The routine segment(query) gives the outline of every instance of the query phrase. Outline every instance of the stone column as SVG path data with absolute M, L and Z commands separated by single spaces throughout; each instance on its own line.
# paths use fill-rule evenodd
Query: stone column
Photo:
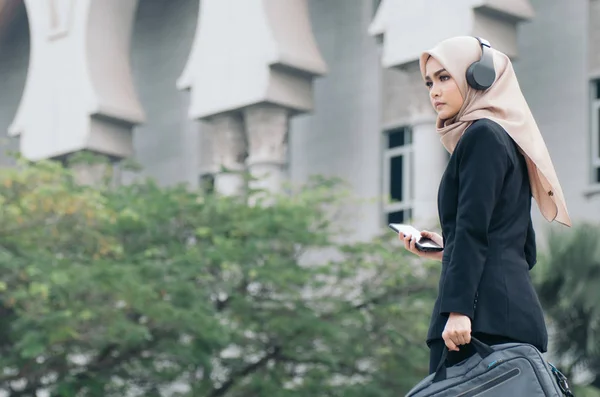
M 19 108 L 9 131 L 12 136 L 20 136 L 20 149 L 24 157 L 33 160 L 59 158 L 81 151 L 100 153 L 115 158 L 125 158 L 133 153 L 132 128 L 144 120 L 144 114 L 134 90 L 129 61 L 131 34 L 138 0 L 25 0 L 30 29 L 31 43 L 31 54 L 26 84 Z
M 228 113 L 215 116 L 210 119 L 211 127 L 210 131 L 213 151 L 213 162 L 215 166 L 215 191 L 220 194 L 227 195 L 236 195 L 242 193 L 244 189 L 244 181 L 245 161 L 247 153 L 247 148 L 243 122 L 241 114 L 236 113 Z
M 107 183 L 117 183 L 119 182 L 114 180 L 114 169 L 111 163 L 107 162 L 105 163 L 89 164 L 81 163 L 77 163 L 70 166 L 76 182 L 82 185 L 98 186 Z
M 255 177 L 262 178 L 252 186 L 276 191 L 280 186 L 287 172 L 287 134 L 289 117 L 313 110 L 313 80 L 326 73 L 326 65 L 318 49 L 312 30 L 307 0 L 202 0 L 194 42 L 186 65 L 177 83 L 177 88 L 190 91 L 189 117 L 196 120 L 212 120 L 216 115 L 240 112 L 243 116 L 248 147 L 248 157 L 245 163 Z M 216 138 L 222 141 L 221 146 L 230 148 L 229 156 L 237 157 L 238 143 L 226 142 L 238 133 Z M 236 183 L 229 181 L 222 183 L 228 186 Z M 222 175 L 221 180 L 234 177 Z M 240 163 L 230 160 L 238 168 Z
M 414 223 L 422 228 L 431 228 L 436 227 L 438 223 L 437 202 L 437 194 L 440 180 L 447 164 L 448 155 L 440 140 L 436 130 L 435 117 L 429 114 L 412 117 L 411 121 L 413 144 L 413 176 L 414 180 L 413 216 Z
M 279 191 L 287 175 L 287 152 L 289 111 L 284 108 L 272 105 L 265 104 L 249 107 L 244 113 L 248 143 L 249 155 L 246 162 L 251 175 L 259 179 L 252 183 L 253 188 L 274 192 Z

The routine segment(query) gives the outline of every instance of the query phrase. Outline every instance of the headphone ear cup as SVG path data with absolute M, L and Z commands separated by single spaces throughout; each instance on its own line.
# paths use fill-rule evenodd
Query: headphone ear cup
M 495 78 L 495 73 L 493 69 L 491 70 L 479 61 L 477 61 L 470 65 L 467 71 L 466 76 L 468 84 L 473 88 L 479 90 L 485 90 L 491 87 L 494 82 Z
M 466 74 L 467 83 L 473 88 L 476 89 L 480 89 L 479 86 L 476 81 L 474 75 L 474 71 L 476 67 L 479 62 L 478 61 L 473 63 L 468 67 Z

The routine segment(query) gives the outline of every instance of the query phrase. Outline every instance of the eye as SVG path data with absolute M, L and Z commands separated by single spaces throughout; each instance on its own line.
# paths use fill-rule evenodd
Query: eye
M 431 81 L 428 81 L 424 84 L 429 88 L 431 88 L 433 84 Z
M 446 81 L 450 79 L 450 76 L 446 75 L 442 75 L 441 77 L 440 75 L 440 81 Z

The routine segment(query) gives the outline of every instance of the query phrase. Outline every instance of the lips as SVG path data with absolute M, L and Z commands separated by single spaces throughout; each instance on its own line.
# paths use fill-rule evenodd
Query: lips
M 444 105 L 444 103 L 440 102 L 434 102 L 434 107 L 437 108 Z

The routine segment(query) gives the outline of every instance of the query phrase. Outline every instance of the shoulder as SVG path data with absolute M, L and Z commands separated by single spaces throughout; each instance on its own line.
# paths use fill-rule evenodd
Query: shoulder
M 488 119 L 479 119 L 474 122 L 466 129 L 457 146 L 457 150 L 479 150 L 492 151 L 497 154 L 502 153 L 507 153 L 510 137 L 502 126 Z

